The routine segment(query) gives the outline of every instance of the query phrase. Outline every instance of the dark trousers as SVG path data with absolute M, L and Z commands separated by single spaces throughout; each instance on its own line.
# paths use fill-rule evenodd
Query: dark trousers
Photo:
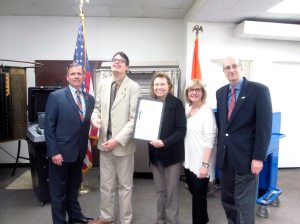
M 207 194 L 208 190 L 209 178 L 199 178 L 192 172 L 188 169 L 184 169 L 186 180 L 188 187 L 189 190 L 192 195 L 192 214 L 193 224 L 205 224 L 209 221 L 207 209 Z
M 258 184 L 258 177 L 249 172 L 245 174 L 240 174 L 235 171 L 228 160 L 226 158 L 223 169 L 221 173 L 221 198 L 222 204 L 226 214 L 229 224 L 255 224 L 255 213 L 256 203 Z
M 69 219 L 78 219 L 82 218 L 81 210 L 80 205 L 78 201 L 78 193 L 80 186 L 82 178 L 82 161 L 78 160 L 72 163 L 65 163 L 64 161 L 62 166 L 57 166 L 52 163 L 50 158 L 49 167 L 49 184 L 51 199 L 51 203 L 53 224 L 66 224 L 66 213 L 68 213 Z

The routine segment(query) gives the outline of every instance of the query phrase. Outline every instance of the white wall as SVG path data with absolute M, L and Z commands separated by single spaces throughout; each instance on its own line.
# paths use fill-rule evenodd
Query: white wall
M 298 135 L 300 124 L 300 117 L 296 109 L 300 94 L 298 90 L 299 87 L 298 80 L 300 73 L 300 43 L 293 41 L 267 40 L 259 39 L 238 39 L 233 37 L 234 24 L 198 24 L 203 26 L 204 30 L 203 34 L 199 33 L 199 57 L 203 78 L 207 86 L 208 92 L 208 102 L 213 109 L 216 106 L 215 93 L 218 88 L 228 82 L 223 75 L 221 64 L 216 63 L 216 59 L 222 59 L 230 55 L 237 55 L 242 59 L 252 61 L 252 73 L 250 77 L 251 80 L 263 83 L 270 88 L 274 112 L 281 111 L 281 132 L 287 136 L 280 140 L 279 155 L 279 167 L 300 167 L 300 155 Z M 197 23 L 188 23 L 186 32 L 187 36 L 186 71 L 187 79 L 190 79 L 191 69 L 191 64 L 193 52 L 195 33 L 190 32 Z
M 122 50 L 127 53 L 132 63 L 166 62 L 179 65 L 183 51 L 183 22 L 179 20 L 153 19 L 136 19 L 114 18 L 99 18 L 87 17 L 85 21 L 87 44 L 88 56 L 90 60 L 111 59 L 112 55 L 117 51 Z M 0 58 L 5 59 L 32 61 L 39 59 L 42 60 L 72 60 L 74 52 L 75 45 L 80 19 L 77 17 L 0 17 L 0 26 L 4 33 L 0 37 L 1 49 L 0 54 Z M 34 74 L 33 69 L 29 69 L 27 78 L 29 87 L 34 85 Z
M 115 52 L 122 50 L 127 53 L 132 64 L 140 64 L 155 65 L 155 63 L 173 65 L 180 65 L 182 61 L 184 42 L 183 24 L 182 20 L 150 19 L 98 18 L 89 18 L 85 19 L 88 56 L 90 60 L 110 59 Z M 0 17 L 0 25 L 2 32 L 0 39 L 1 48 L 0 53 L 0 59 L 8 59 L 29 61 L 40 60 L 72 60 L 74 52 L 75 45 L 80 19 L 75 17 Z M 7 150 L 14 156 L 18 153 L 15 141 L 14 143 L 1 143 L 0 145 Z M 27 87 L 35 86 L 34 69 L 27 69 Z M 0 163 L 14 163 L 13 159 L 0 149 Z M 22 155 L 28 155 L 28 150 L 22 150 Z M 22 64 L 17 65 L 22 66 Z
M 239 55 L 241 59 L 253 61 L 252 68 L 251 80 L 261 82 L 269 86 L 271 91 L 274 111 L 282 111 L 282 133 L 286 134 L 285 138 L 280 141 L 279 167 L 300 167 L 300 153 L 297 133 L 300 126 L 300 119 L 296 114 L 295 106 L 299 97 L 295 80 L 300 71 L 300 43 L 291 41 L 280 41 L 252 39 L 238 39 L 233 36 L 234 24 L 213 24 L 197 23 L 203 26 L 205 33 L 199 35 L 199 55 L 203 78 L 207 85 L 209 97 L 208 101 L 211 106 L 215 108 L 215 90 L 227 82 L 221 68 L 215 59 L 222 59 L 231 54 Z M 129 56 L 133 64 L 178 64 L 182 70 L 182 75 L 190 79 L 195 34 L 191 30 L 196 23 L 187 23 L 179 20 L 149 19 L 99 18 L 86 18 L 87 46 L 90 60 L 109 59 L 113 53 L 119 50 L 124 50 Z M 31 61 L 38 59 L 43 60 L 71 60 L 73 56 L 77 32 L 79 24 L 79 18 L 65 17 L 0 17 L 0 26 L 5 33 L 0 36 L 1 51 L 0 58 Z M 291 104 L 282 104 L 283 100 L 278 92 L 291 87 L 295 89 L 287 93 Z M 34 86 L 34 69 L 28 69 L 28 86 Z M 10 163 L 14 161 L 0 150 L 0 163 Z M 4 145 L 12 154 L 16 154 L 16 147 L 13 143 Z M 28 153 L 24 149 L 23 154 Z

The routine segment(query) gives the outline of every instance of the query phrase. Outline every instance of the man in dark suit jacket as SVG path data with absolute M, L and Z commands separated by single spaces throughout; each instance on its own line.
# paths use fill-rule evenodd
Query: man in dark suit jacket
M 83 160 L 85 156 L 87 147 L 90 124 L 90 119 L 94 105 L 94 97 L 80 90 L 85 76 L 82 67 L 76 63 L 72 63 L 67 69 L 66 77 L 69 83 L 69 86 L 51 93 L 48 98 L 46 106 L 45 123 L 45 135 L 47 146 L 47 155 L 49 158 L 49 183 L 51 199 L 52 217 L 54 224 L 62 224 L 66 223 L 66 213 L 68 213 L 69 223 L 87 223 L 91 219 L 82 215 L 80 205 L 78 201 L 78 193 L 82 178 L 82 168 Z M 81 113 L 77 104 L 77 98 L 76 91 L 80 91 L 79 96 L 82 107 Z
M 233 57 L 229 57 L 224 60 L 223 69 L 225 75 L 229 81 L 229 85 L 225 85 L 216 92 L 217 102 L 217 121 L 219 128 L 218 138 L 217 165 L 221 172 L 221 199 L 229 224 L 251 224 L 255 223 L 255 208 L 258 184 L 258 176 L 263 167 L 263 161 L 266 157 L 267 151 L 271 137 L 272 121 L 272 108 L 269 90 L 267 87 L 259 83 L 249 81 L 242 77 L 242 66 L 239 60 Z M 236 97 L 236 103 L 228 120 L 228 109 L 232 95 Z M 235 94 L 231 94 L 231 87 L 235 88 Z

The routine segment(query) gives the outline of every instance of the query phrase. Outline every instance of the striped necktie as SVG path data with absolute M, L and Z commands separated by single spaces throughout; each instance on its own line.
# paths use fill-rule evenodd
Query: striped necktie
M 80 97 L 81 92 L 80 90 L 76 90 L 76 102 L 78 107 L 78 111 L 80 116 L 81 121 L 83 121 L 84 117 L 83 112 L 83 108 L 82 103 Z
M 227 116 L 228 120 L 229 120 L 231 116 L 233 110 L 236 102 L 235 87 L 231 87 L 231 98 L 228 105 L 228 118 Z

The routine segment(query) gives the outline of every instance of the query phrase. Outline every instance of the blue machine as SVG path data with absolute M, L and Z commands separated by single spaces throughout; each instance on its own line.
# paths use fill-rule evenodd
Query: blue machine
M 270 209 L 266 206 L 270 204 L 277 207 L 280 205 L 279 195 L 282 193 L 282 189 L 277 188 L 278 164 L 279 140 L 286 135 L 280 134 L 281 116 L 280 112 L 273 113 L 272 128 L 272 135 L 270 143 L 267 154 L 267 158 L 264 162 L 263 169 L 259 176 L 259 180 L 258 197 L 256 201 L 258 205 L 257 214 L 261 217 L 268 218 L 270 213 Z

